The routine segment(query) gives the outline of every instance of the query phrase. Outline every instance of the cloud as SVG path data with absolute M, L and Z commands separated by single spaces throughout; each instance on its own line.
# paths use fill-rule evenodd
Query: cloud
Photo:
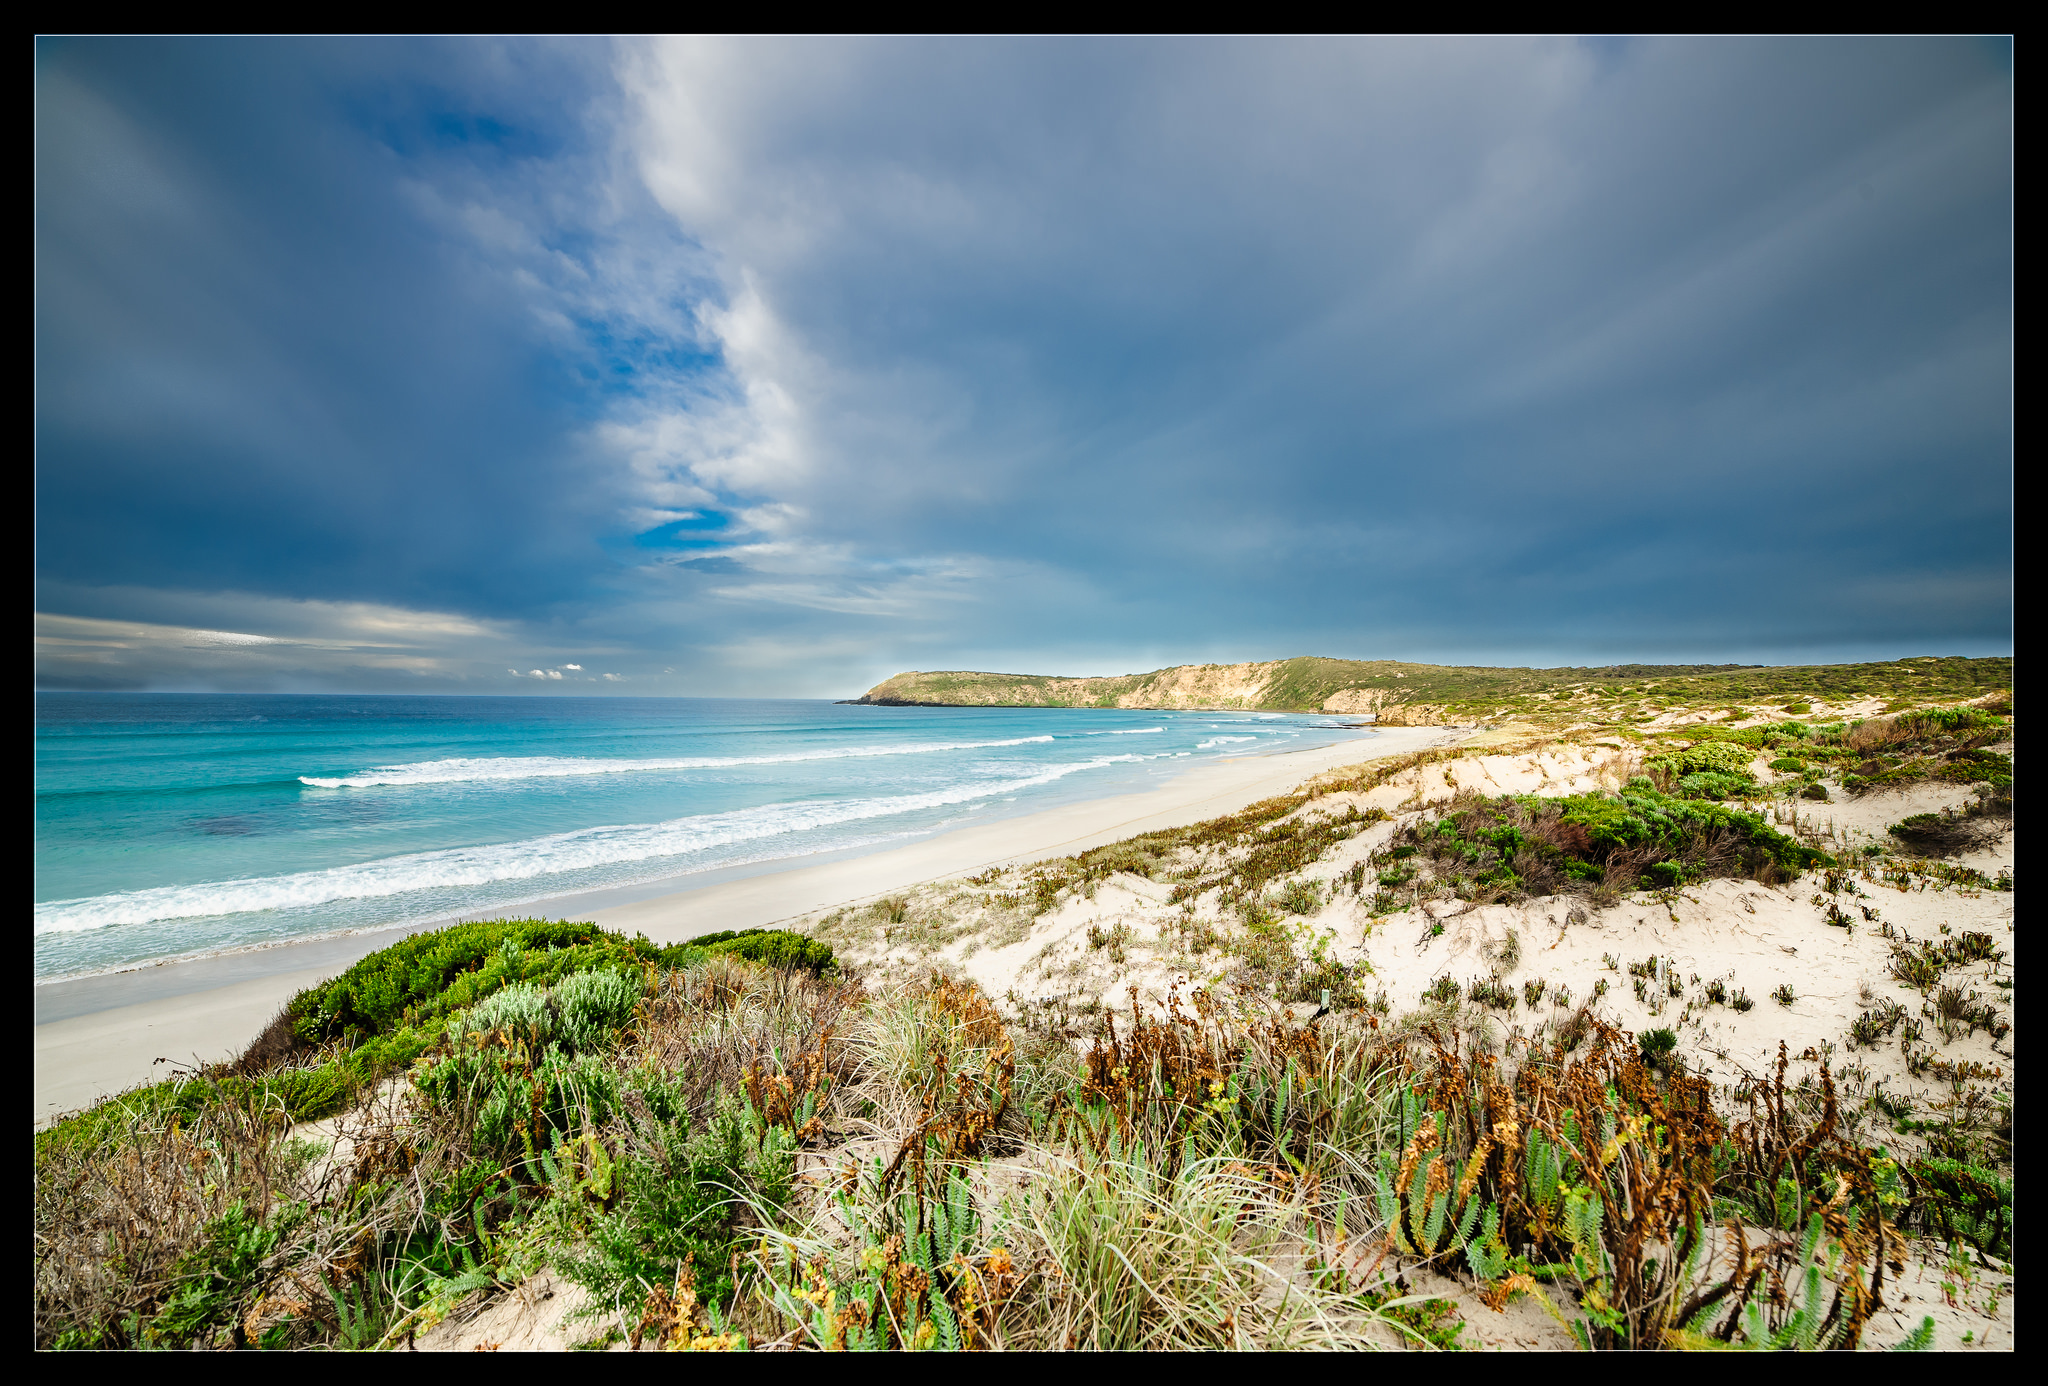
M 72 607 L 111 612 L 139 611 L 160 619 L 40 611 L 36 614 L 36 686 L 53 689 L 238 691 L 503 692 L 507 678 L 563 678 L 559 672 L 535 671 L 529 676 L 506 666 L 505 653 L 531 651 L 542 633 L 511 623 L 366 603 L 295 601 L 241 593 L 180 593 L 151 590 L 58 588 L 47 594 Z
M 1316 653 L 1458 659 L 1729 658 L 2010 645 L 2011 89 L 2009 45 L 1947 40 L 703 40 L 640 42 L 58 40 L 37 45 L 37 501 L 39 606 L 82 618 L 341 641 L 335 648 L 153 639 L 107 677 L 494 686 L 843 695 L 900 668 L 958 665 L 1113 672 L 1179 661 Z M 41 678 L 100 677 L 85 655 L 55 657 Z
M 1899 560 L 1857 534 L 1911 524 L 1948 590 L 1996 591 L 2009 563 L 2000 532 L 2010 443 L 2000 361 L 2009 353 L 2009 82 L 1994 53 L 1967 43 L 1648 42 L 1614 53 L 1558 42 L 793 43 L 668 42 L 621 57 L 643 179 L 682 227 L 721 257 L 751 334 L 726 363 L 764 408 L 753 432 L 787 439 L 804 464 L 748 478 L 787 509 L 780 537 L 807 550 L 1034 562 L 1077 579 L 1034 593 L 982 589 L 951 618 L 937 589 L 872 592 L 765 570 L 714 594 L 890 623 L 1007 630 L 1014 647 L 1134 645 L 1138 631 L 1185 650 L 1230 629 L 1236 647 L 1323 639 L 1329 652 L 1477 655 L 1490 647 L 1799 647 L 1820 638 L 2008 640 L 2007 600 L 1922 606 L 1909 620 L 1858 595 Z M 1050 598 L 1078 584 L 1114 597 L 1080 610 Z

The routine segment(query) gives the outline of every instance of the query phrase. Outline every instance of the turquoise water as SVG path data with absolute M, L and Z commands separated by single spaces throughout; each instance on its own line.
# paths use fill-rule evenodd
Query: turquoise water
M 552 896 L 632 885 L 749 863 L 900 844 L 963 823 L 1148 788 L 1206 757 L 1266 753 L 1359 736 L 1324 717 L 1075 710 L 874 708 L 798 700 L 357 697 L 353 696 L 38 694 L 36 704 L 35 967 L 38 978 L 94 972 L 155 959 L 511 907 Z

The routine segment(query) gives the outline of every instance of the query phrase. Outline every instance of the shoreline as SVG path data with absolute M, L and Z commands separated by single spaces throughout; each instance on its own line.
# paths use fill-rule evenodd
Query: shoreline
M 1219 755 L 1176 770 L 1170 780 L 1143 788 L 1108 790 L 1087 798 L 1025 811 L 960 817 L 932 827 L 883 834 L 837 847 L 774 853 L 637 881 L 552 892 L 476 909 L 337 928 L 324 932 L 232 944 L 119 963 L 99 969 L 33 977 L 37 1025 L 126 1003 L 70 1000 L 80 992 L 135 993 L 131 999 L 153 999 L 293 969 L 264 964 L 263 957 L 284 950 L 305 950 L 309 955 L 362 948 L 351 957 L 382 948 L 407 935 L 474 920 L 553 915 L 587 917 L 593 911 L 701 890 L 716 885 L 899 850 L 968 830 L 1078 809 L 1162 790 L 1219 765 L 1292 756 L 1358 745 L 1383 735 L 1385 730 L 1363 722 L 1342 724 L 1343 729 L 1365 733 L 1350 740 Z M 188 984 L 184 979 L 202 971 L 220 974 L 219 983 Z M 1473 734 L 1483 728 L 1452 726 L 1413 730 Z M 150 982 L 149 978 L 179 978 L 173 982 Z M 363 946 L 351 941 L 376 939 Z
M 518 908 L 535 916 L 574 914 L 615 930 L 646 933 L 660 943 L 676 942 L 717 929 L 759 927 L 999 864 L 1065 855 L 1150 830 L 1201 821 L 1287 791 L 1320 772 L 1466 739 L 1469 728 L 1385 727 L 1353 740 L 1267 755 L 1226 758 L 1194 767 L 1158 788 L 1088 800 L 982 824 L 964 824 L 918 842 L 823 862 L 787 857 L 745 876 L 686 884 L 688 876 L 638 887 L 676 886 L 667 892 L 586 910 L 564 907 L 607 891 L 548 897 Z M 160 1059 L 182 1064 L 227 1058 L 249 1041 L 290 996 L 412 932 L 456 922 L 454 918 L 266 946 L 38 984 L 35 1035 L 35 1125 L 148 1080 Z

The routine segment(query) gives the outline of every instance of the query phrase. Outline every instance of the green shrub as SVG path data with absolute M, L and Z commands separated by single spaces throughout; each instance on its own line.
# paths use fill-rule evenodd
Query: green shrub
M 1675 778 L 1703 772 L 1747 778 L 1752 755 L 1749 747 L 1731 740 L 1713 740 L 1697 744 L 1687 749 L 1658 756 L 1646 762 L 1648 766 L 1662 769 Z
M 561 1035 L 571 1050 L 582 1051 L 597 1047 L 630 1021 L 645 992 L 641 979 L 608 969 L 577 973 L 563 979 L 552 991 L 560 1012 Z
M 1972 707 L 1958 706 L 1943 708 L 1926 708 L 1900 714 L 1893 719 L 1895 725 L 1916 737 L 1947 737 L 2002 730 L 2004 725 L 2000 718 Z
M 1673 1029 L 1660 1027 L 1643 1031 L 1638 1038 L 1638 1043 L 1644 1062 L 1654 1069 L 1667 1070 L 1671 1067 L 1673 1055 L 1678 1043 L 1677 1033 Z
M 572 1056 L 552 1043 L 537 1055 L 523 1042 L 498 1043 L 482 1035 L 459 1040 L 446 1054 L 414 1071 L 415 1086 L 431 1103 L 463 1117 L 478 1145 L 498 1157 L 510 1158 L 533 1175 L 541 1151 L 548 1149 L 552 1134 L 566 1135 L 605 1121 L 617 1107 L 621 1091 L 616 1073 L 596 1056 Z
M 1923 1229 L 1946 1240 L 1960 1238 L 1982 1250 L 2008 1259 L 2011 1255 L 2012 1215 L 2012 1181 L 1996 1171 L 1949 1158 L 1933 1157 L 1910 1162 L 1909 1171 L 1916 1187 L 1911 1216 Z
M 691 940 L 689 947 L 705 949 L 709 954 L 732 955 L 786 970 L 802 970 L 823 975 L 836 969 L 836 959 L 830 946 L 802 934 L 783 930 L 752 929 L 741 931 L 710 934 Z
M 128 1127 L 137 1116 L 164 1115 L 190 1122 L 209 1106 L 230 1102 L 254 1110 L 281 1112 L 293 1122 L 315 1120 L 350 1106 L 363 1083 L 360 1074 L 345 1061 L 334 1061 L 317 1067 L 277 1071 L 257 1077 L 209 1076 L 176 1078 L 132 1090 L 65 1117 L 34 1136 L 38 1154 L 58 1144 L 84 1149 L 102 1145 Z
M 1662 792 L 1646 777 L 1638 777 L 1618 794 L 1597 793 L 1555 798 L 1538 796 L 1466 797 L 1436 819 L 1405 826 L 1401 834 L 1432 859 L 1434 877 L 1471 900 L 1636 887 L 1671 888 L 1693 880 L 1722 876 L 1752 877 L 1774 883 L 1830 859 L 1774 830 L 1761 816 L 1742 810 Z M 1399 899 L 1384 889 L 1374 909 L 1399 908 Z M 1396 887 L 1410 878 L 1398 872 L 1382 874 L 1382 886 Z
M 1767 861 L 1791 875 L 1825 861 L 1825 854 L 1799 844 L 1769 826 L 1760 816 L 1744 811 L 1667 796 L 1646 785 L 1632 784 L 1618 795 L 1587 794 L 1560 799 L 1561 821 L 1584 829 L 1589 845 L 1583 855 L 1590 859 L 1602 859 L 1615 850 L 1654 847 L 1683 850 L 1710 835 L 1730 838 L 1739 843 L 1739 857 L 1745 872 L 1752 872 Z
M 1679 797 L 1714 800 L 1738 796 L 1754 790 L 1754 780 L 1746 775 L 1733 775 L 1714 772 L 1698 772 L 1680 777 L 1674 785 Z
M 290 1004 L 295 1029 L 308 1043 L 343 1037 L 358 1041 L 431 1022 L 471 1007 L 503 988 L 520 982 L 548 986 L 581 972 L 629 973 L 649 965 L 673 970 L 723 952 L 778 967 L 827 973 L 836 963 L 829 946 L 788 931 L 758 929 L 710 934 L 683 944 L 660 946 L 643 937 L 609 933 L 593 923 L 525 919 L 470 922 L 413 935 L 356 963 L 338 978 L 301 993 Z
M 1887 832 L 1917 853 L 1928 855 L 1940 855 L 1963 850 L 1976 845 L 1984 835 L 1983 828 L 1969 817 L 1938 813 L 1926 813 L 1913 815 L 1888 827 Z
M 548 989 L 533 983 L 523 982 L 509 985 L 482 1001 L 450 1027 L 452 1034 L 479 1034 L 503 1028 L 535 1047 L 544 1046 L 555 1035 L 556 1021 L 554 1010 L 548 1003 Z
M 302 993 L 292 1003 L 299 1030 L 310 1039 L 381 1034 L 413 1019 L 466 1007 L 511 981 L 551 981 L 566 973 L 612 961 L 653 957 L 653 945 L 602 931 L 596 924 L 529 919 L 468 922 L 413 935 L 360 960 L 338 978 Z
M 141 1333 L 144 1342 L 152 1346 L 187 1346 L 216 1327 L 232 1326 L 242 1299 L 262 1271 L 264 1262 L 303 1211 L 298 1205 L 285 1204 L 267 1222 L 237 1201 L 207 1227 L 202 1242 L 180 1260 L 177 1286 Z
M 1945 764 L 1931 773 L 1930 777 L 1954 783 L 1974 783 L 2000 787 L 2010 786 L 2013 775 L 2012 757 L 1980 749 L 1952 753 Z
M 635 1146 L 615 1170 L 611 1209 L 597 1220 L 584 1255 L 564 1258 L 563 1274 L 592 1291 L 598 1305 L 625 1308 L 628 1323 L 638 1321 L 650 1288 L 673 1286 L 686 1263 L 694 1267 L 694 1288 L 701 1302 L 719 1309 L 732 1294 L 731 1268 L 737 1246 L 742 1194 L 752 1194 L 772 1205 L 787 1198 L 794 1165 L 787 1131 L 771 1126 L 752 1140 L 740 1107 L 729 1101 L 721 1105 L 705 1130 L 691 1136 L 685 1119 L 642 1121 Z
M 1799 758 L 1791 756 L 1781 756 L 1770 762 L 1770 768 L 1775 771 L 1786 772 L 1803 772 L 1806 767 L 1806 762 Z
M 457 1039 L 501 1030 L 536 1052 L 557 1041 L 571 1052 L 584 1052 L 602 1046 L 631 1019 L 645 989 L 640 978 L 607 969 L 572 974 L 550 989 L 529 982 L 515 983 L 494 993 L 449 1026 L 449 1033 Z

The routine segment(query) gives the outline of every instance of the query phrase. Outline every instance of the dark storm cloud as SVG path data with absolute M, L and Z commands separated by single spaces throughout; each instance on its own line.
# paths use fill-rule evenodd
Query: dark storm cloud
M 801 340 L 851 363 L 834 438 L 917 418 L 883 473 L 821 465 L 811 510 L 916 549 L 943 543 L 1075 567 L 1167 628 L 1260 631 L 1270 653 L 1314 635 L 1357 649 L 1383 631 L 1446 653 L 1500 647 L 1729 648 L 2004 637 L 2009 406 L 2009 95 L 1996 51 L 1972 43 L 1640 43 L 1604 57 L 1568 43 L 880 44 L 860 51 L 776 46 L 772 90 L 716 77 L 726 56 L 672 55 L 647 132 L 657 191 L 715 242 L 745 244 L 763 294 Z M 672 190 L 659 177 L 668 158 L 688 169 Z
M 908 666 L 1058 666 L 1064 673 L 1291 653 L 1573 662 L 1611 657 L 1802 658 L 2010 648 L 2010 79 L 2007 47 L 1971 41 L 945 41 L 630 44 L 67 44 L 38 53 L 39 572 L 73 616 L 205 625 L 210 607 L 176 615 L 179 592 L 386 605 L 497 622 L 469 668 L 452 652 L 433 678 L 503 677 L 499 645 L 613 650 L 618 669 L 681 691 L 832 692 Z
M 41 574 L 73 582 L 153 584 L 436 603 L 521 615 L 570 594 L 600 557 L 594 541 L 619 488 L 575 441 L 603 401 L 607 360 L 546 316 L 558 306 L 519 282 L 526 242 L 555 231 L 548 204 L 589 153 L 581 115 L 605 80 L 603 52 L 464 44 L 98 41 L 49 45 L 39 51 L 37 192 L 39 541 Z

